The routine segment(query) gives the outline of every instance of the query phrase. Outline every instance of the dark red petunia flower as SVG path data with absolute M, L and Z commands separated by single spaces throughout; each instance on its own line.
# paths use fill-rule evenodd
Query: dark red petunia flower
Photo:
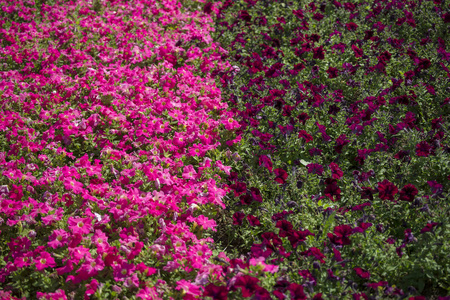
M 301 252 L 301 255 L 310 256 L 312 256 L 318 260 L 322 263 L 326 263 L 325 262 L 324 258 L 326 258 L 324 254 L 319 249 L 315 247 L 312 247 L 307 250 L 308 251 Z
M 416 145 L 416 155 L 419 156 L 424 157 L 428 157 L 432 152 L 431 146 L 426 141 L 422 141 Z
M 298 137 L 301 138 L 303 138 L 305 140 L 305 144 L 311 142 L 313 139 L 312 135 L 311 135 L 304 130 L 301 130 L 299 133 Z
M 343 172 L 339 167 L 339 165 L 335 163 L 330 163 L 329 168 L 331 169 L 332 177 L 333 179 L 337 179 L 338 180 L 342 178 L 344 173 Z
M 331 78 L 335 78 L 339 76 L 339 69 L 333 67 L 329 67 L 327 71 L 326 71 L 330 79 Z
M 284 220 L 278 220 L 275 227 L 278 228 L 279 228 L 279 234 L 277 234 L 281 237 L 287 237 L 293 230 L 293 226 L 290 221 Z
M 321 21 L 324 17 L 325 16 L 319 13 L 315 13 L 313 16 L 313 19 L 317 21 Z
M 262 203 L 262 196 L 260 190 L 257 188 L 253 187 L 251 188 L 250 189 L 251 195 L 254 201 L 256 201 Z
M 418 70 L 429 69 L 427 68 L 431 67 L 431 61 L 429 59 L 423 58 L 425 59 L 419 59 L 418 67 L 420 69 Z
M 434 227 L 441 225 L 440 223 L 433 222 L 429 223 L 431 222 L 427 223 L 425 227 L 422 229 L 421 229 L 420 233 L 432 232 Z
M 239 18 L 247 22 L 250 22 L 252 18 L 249 13 L 245 10 L 241 10 L 239 13 Z
M 418 190 L 417 189 L 414 185 L 410 184 L 406 184 L 401 190 L 399 194 L 400 195 L 399 200 L 403 200 L 405 201 L 412 202 L 417 194 L 418 194 Z
M 233 225 L 240 225 L 238 226 L 242 225 L 243 221 L 244 217 L 245 219 L 245 214 L 242 212 L 235 212 L 233 215 Z
M 285 184 L 288 176 L 287 172 L 283 169 L 282 168 L 278 168 L 274 170 L 274 172 L 276 176 L 274 180 L 280 184 Z
M 364 279 L 368 279 L 370 278 L 370 274 L 369 272 L 362 269 L 358 267 L 355 267 L 354 270 L 358 276 Z
M 231 185 L 230 188 L 234 190 L 235 197 L 237 197 L 242 194 L 246 192 L 247 188 L 246 184 L 241 182 L 237 182 L 237 183 Z
M 271 160 L 268 156 L 264 155 L 261 155 L 259 159 L 259 164 L 261 167 L 262 163 L 271 173 L 272 171 L 273 165 Z
M 322 175 L 324 170 L 322 165 L 315 163 L 311 163 L 313 164 L 309 164 L 306 166 L 308 169 L 308 173 L 311 174 L 311 173 L 314 174 L 321 176 Z
M 388 200 L 393 201 L 394 199 L 394 195 L 398 193 L 398 188 L 392 183 L 386 179 L 381 182 L 378 183 L 379 197 L 382 200 Z
M 444 21 L 444 23 L 450 23 L 450 12 L 443 14 L 442 18 Z
M 238 288 L 241 288 L 243 298 L 244 297 L 251 297 L 256 291 L 259 287 L 257 283 L 260 281 L 256 278 L 248 275 L 243 275 L 238 278 L 234 286 Z
M 339 225 L 334 228 L 334 234 L 330 233 L 327 234 L 331 241 L 335 244 L 344 246 L 345 245 L 350 245 L 351 243 L 351 239 L 350 241 L 349 236 L 353 234 L 353 230 L 351 226 L 349 225 Z
M 346 28 L 350 31 L 355 31 L 358 27 L 358 25 L 357 24 L 353 22 L 350 22 L 346 24 Z
M 228 290 L 226 286 L 217 286 L 211 283 L 205 287 L 205 290 L 203 294 L 203 297 L 210 297 L 214 300 L 226 300 L 228 297 Z
M 337 154 L 338 153 L 342 153 L 342 150 L 344 146 L 350 143 L 350 140 L 348 140 L 345 134 L 342 134 L 336 139 L 334 148 Z
M 293 300 L 302 300 L 307 299 L 306 295 L 304 292 L 303 286 L 299 284 L 295 283 L 291 283 L 288 288 L 289 292 L 290 290 L 291 298 Z
M 354 45 L 351 46 L 351 47 L 354 52 L 356 58 L 362 57 L 364 53 L 363 54 L 363 50 Z
M 252 196 L 248 194 L 243 194 L 245 195 L 241 195 L 240 198 L 241 204 L 246 205 L 250 205 L 253 201 Z
M 394 155 L 394 159 L 395 158 L 399 160 L 403 160 L 401 161 L 406 162 L 410 160 L 409 156 L 407 155 L 409 155 L 409 151 L 404 150 L 400 150 L 397 154 Z
M 305 125 L 306 121 L 310 118 L 307 113 L 302 112 L 297 118 L 299 121 L 300 123 L 301 121 L 302 125 Z
M 300 243 L 305 241 L 307 236 L 313 236 L 315 235 L 308 230 L 300 231 L 293 230 L 289 232 L 288 239 L 291 244 L 292 248 L 296 248 Z
M 368 187 L 362 187 L 361 195 L 361 199 L 367 199 L 373 201 L 373 195 L 375 192 L 372 188 Z
M 328 178 L 325 180 L 325 184 L 327 184 L 327 185 L 324 191 L 324 195 L 328 197 L 331 201 L 339 201 L 341 198 L 341 190 L 337 184 L 337 180 L 335 179 Z
M 207 2 L 203 9 L 203 12 L 207 14 L 210 14 L 212 11 L 212 2 Z
M 324 55 L 325 51 L 323 47 L 324 46 L 319 46 L 321 47 L 317 47 L 313 49 L 313 58 L 316 59 L 320 59 L 320 60 L 324 59 Z
M 261 226 L 261 224 L 258 218 L 252 215 L 248 215 L 247 218 L 248 221 L 250 226 Z

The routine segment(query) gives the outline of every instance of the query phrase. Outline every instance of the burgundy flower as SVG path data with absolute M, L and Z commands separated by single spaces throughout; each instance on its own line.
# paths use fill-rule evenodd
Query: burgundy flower
M 312 256 L 318 260 L 322 263 L 325 263 L 324 258 L 326 258 L 320 250 L 321 249 L 319 249 L 315 247 L 312 247 L 307 250 L 308 251 L 301 252 L 301 255 L 310 256 Z
M 322 165 L 315 163 L 311 163 L 313 164 L 309 164 L 306 166 L 308 169 L 308 173 L 312 173 L 320 176 L 322 175 L 324 170 Z
M 279 228 L 279 236 L 282 237 L 287 237 L 293 229 L 293 225 L 289 221 L 285 220 L 279 220 L 276 224 L 276 228 Z
M 313 236 L 315 235 L 308 230 L 300 231 L 298 231 L 294 230 L 289 232 L 288 239 L 291 244 L 292 248 L 296 248 L 300 243 L 305 241 L 307 236 Z
M 291 283 L 288 288 L 289 292 L 290 290 L 291 298 L 293 300 L 302 300 L 307 299 L 306 295 L 304 292 L 303 286 L 299 284 L 295 283 Z
M 235 287 L 240 288 L 241 288 L 243 298 L 244 297 L 251 297 L 256 291 L 259 287 L 257 283 L 260 281 L 256 278 L 248 275 L 244 275 L 242 276 L 241 276 L 236 280 Z
M 328 178 L 325 180 L 325 184 L 327 184 L 327 185 L 324 191 L 325 196 L 326 196 L 332 201 L 339 201 L 341 198 L 341 191 L 337 184 L 337 180 L 335 179 Z
M 249 14 L 246 10 L 241 10 L 240 13 L 239 18 L 247 22 L 250 22 L 252 17 Z
M 305 140 L 305 144 L 308 143 L 313 140 L 313 139 L 312 135 L 311 135 L 304 130 L 301 130 L 299 133 L 298 137 L 301 138 L 303 138 Z
M 247 218 L 250 225 L 251 226 L 261 226 L 261 224 L 258 218 L 252 215 L 248 215 Z
M 346 24 L 347 29 L 350 31 L 355 31 L 358 27 L 358 25 L 357 24 L 353 22 L 350 22 Z
M 345 134 L 342 134 L 336 139 L 334 148 L 337 154 L 338 153 L 342 153 L 342 151 L 343 147 L 349 143 L 350 143 L 350 140 L 348 140 Z
M 419 156 L 424 157 L 428 157 L 432 152 L 431 146 L 426 141 L 422 141 L 416 145 L 416 155 Z
M 205 287 L 205 290 L 203 294 L 203 297 L 212 297 L 213 300 L 226 300 L 228 297 L 228 290 L 226 286 L 217 286 L 211 283 Z
M 335 179 L 339 180 L 340 179 L 343 177 L 343 171 L 339 168 L 338 164 L 334 163 L 330 163 L 329 167 L 330 167 L 332 175 L 332 178 Z
M 425 59 L 419 59 L 419 61 L 418 66 L 419 70 L 428 69 L 431 65 L 431 63 L 429 59 L 423 58 Z
M 313 15 L 313 19 L 317 21 L 321 21 L 324 17 L 325 16 L 319 13 L 317 13 Z
M 271 160 L 268 156 L 264 155 L 261 155 L 259 159 L 259 165 L 261 166 L 263 163 L 265 168 L 266 167 L 271 173 L 272 171 L 273 165 Z
M 361 199 L 367 199 L 373 201 L 373 195 L 375 192 L 372 188 L 368 187 L 362 187 L 361 195 Z
M 378 183 L 379 197 L 382 200 L 389 200 L 393 201 L 394 199 L 394 195 L 398 193 L 398 188 L 392 183 L 386 179 L 381 182 Z
M 235 197 L 237 197 L 242 194 L 246 192 L 247 188 L 246 184 L 241 182 L 237 182 L 239 183 L 233 184 L 229 187 L 234 190 Z
M 285 184 L 288 176 L 287 172 L 283 169 L 282 168 L 278 168 L 274 170 L 275 175 L 276 175 L 275 181 L 279 183 L 280 184 Z
M 313 51 L 313 58 L 316 59 L 320 59 L 320 60 L 324 59 L 324 53 L 325 51 L 323 47 L 321 45 L 320 47 L 314 48 Z
M 364 279 L 368 279 L 370 278 L 370 274 L 369 272 L 362 269 L 358 267 L 355 267 L 354 270 L 358 276 Z
M 302 112 L 297 118 L 299 121 L 300 123 L 301 121 L 302 125 L 305 125 L 306 121 L 310 118 L 307 113 Z
M 240 198 L 241 204 L 245 205 L 249 205 L 253 202 L 253 198 L 248 194 L 243 194 L 245 195 L 241 195 Z
M 312 156 L 321 156 L 322 154 L 322 150 L 317 148 L 312 148 L 308 150 L 308 151 L 311 157 Z
M 212 2 L 207 2 L 203 9 L 203 12 L 207 14 L 210 14 L 212 11 Z
M 345 246 L 343 245 L 350 245 L 351 243 L 351 239 L 350 241 L 349 236 L 353 234 L 353 230 L 351 226 L 347 225 L 339 225 L 334 228 L 334 234 L 330 233 L 326 234 L 334 244 Z
M 403 200 L 405 201 L 412 202 L 417 194 L 418 194 L 418 190 L 417 189 L 414 185 L 410 184 L 406 184 L 402 189 L 399 194 L 400 195 L 399 200 Z
M 261 235 L 261 236 L 264 245 L 273 250 L 275 250 L 281 246 L 282 246 L 282 242 L 280 238 L 273 232 L 266 232 Z
M 240 225 L 238 226 L 242 225 L 243 221 L 244 217 L 245 219 L 245 214 L 242 212 L 235 212 L 233 215 L 233 225 Z
M 250 188 L 252 198 L 254 199 L 252 200 L 262 203 L 262 196 L 260 190 L 257 188 L 254 187 Z
M 339 74 L 339 69 L 333 67 L 329 67 L 327 71 L 326 70 L 327 74 L 328 72 L 329 78 L 336 78 Z
M 394 154 L 394 158 L 399 159 L 397 160 L 402 160 L 404 162 L 408 161 L 411 159 L 407 156 L 409 155 L 409 151 L 404 150 L 400 150 L 395 156 Z
M 432 222 L 431 223 L 427 223 L 425 227 L 422 229 L 421 229 L 420 233 L 431 232 L 432 232 L 433 228 L 439 225 L 441 225 L 440 223 Z
M 363 50 L 354 45 L 351 46 L 351 47 L 354 52 L 356 58 L 362 57 L 363 55 Z
M 444 21 L 444 23 L 450 23 L 450 12 L 443 14 L 442 18 Z

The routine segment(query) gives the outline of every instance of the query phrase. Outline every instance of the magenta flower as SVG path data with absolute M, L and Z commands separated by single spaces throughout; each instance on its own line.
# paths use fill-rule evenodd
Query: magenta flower
M 52 257 L 50 253 L 44 251 L 43 253 L 42 251 L 38 257 L 34 259 L 35 265 L 37 270 L 40 271 L 46 268 L 51 267 L 55 267 L 56 265 L 54 258 Z
M 65 230 L 61 229 L 57 229 L 53 231 L 53 233 L 49 236 L 49 240 L 48 245 L 49 246 L 54 249 L 61 247 L 67 244 L 68 242 L 69 235 Z
M 92 221 L 89 217 L 83 218 L 79 218 L 69 217 L 68 222 L 68 226 L 71 231 L 75 234 L 79 234 L 82 235 L 90 233 L 90 232 L 92 228 Z

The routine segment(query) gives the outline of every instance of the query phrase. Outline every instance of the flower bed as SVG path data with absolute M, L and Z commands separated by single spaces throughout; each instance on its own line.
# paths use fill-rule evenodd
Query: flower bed
M 203 3 L 191 1 L 127 1 L 4 1 L 0 10 L 1 34 L 0 77 L 1 112 L 0 117 L 0 200 L 1 298 L 78 299 L 84 298 L 111 299 L 133 297 L 152 299 L 184 294 L 194 296 L 201 295 L 199 286 L 222 277 L 222 268 L 210 260 L 212 253 L 210 233 L 217 228 L 212 218 L 221 206 L 226 190 L 217 184 L 227 168 L 220 163 L 220 135 L 230 134 L 238 125 L 221 100 L 221 92 L 214 83 L 214 74 L 228 67 L 220 58 L 227 52 L 211 40 L 213 22 L 209 13 L 217 10 L 215 5 L 208 5 L 208 13 L 203 11 Z M 220 127 L 226 128 L 229 133 L 220 133 Z
M 247 0 L 225 2 L 217 16 L 215 39 L 228 49 L 232 68 L 218 77 L 225 97 L 238 117 L 242 142 L 234 146 L 227 162 L 233 165 L 229 186 L 233 191 L 226 203 L 227 214 L 218 219 L 220 229 L 231 223 L 234 229 L 219 230 L 216 240 L 229 256 L 227 271 L 229 297 L 240 295 L 257 299 L 379 299 L 384 298 L 449 299 L 450 288 L 449 249 L 450 226 L 448 222 L 450 176 L 448 135 L 450 97 L 449 4 L 443 1 L 288 1 Z

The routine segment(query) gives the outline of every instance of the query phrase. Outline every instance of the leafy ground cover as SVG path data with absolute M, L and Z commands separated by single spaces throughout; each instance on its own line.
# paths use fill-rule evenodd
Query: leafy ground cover
M 235 230 L 219 230 L 216 240 L 232 259 L 229 268 L 230 276 L 247 269 L 234 285 L 242 288 L 242 295 L 261 299 L 350 298 L 357 299 L 406 298 L 421 295 L 434 299 L 448 299 L 450 289 L 449 248 L 449 146 L 448 142 L 449 124 L 449 4 L 442 1 L 245 1 L 225 1 L 217 17 L 215 37 L 229 51 L 228 60 L 234 66 L 219 77 L 224 94 L 238 118 L 242 142 L 234 146 L 235 155 L 227 161 L 234 166 L 229 185 L 233 192 L 226 202 L 227 210 L 220 218 L 221 229 L 232 222 Z
M 254 0 L 217 2 L 161 0 L 113 1 L 1 1 L 0 129 L 0 298 L 5 299 L 357 299 L 450 299 L 449 155 L 449 60 L 450 5 L 444 1 L 263 1 Z

